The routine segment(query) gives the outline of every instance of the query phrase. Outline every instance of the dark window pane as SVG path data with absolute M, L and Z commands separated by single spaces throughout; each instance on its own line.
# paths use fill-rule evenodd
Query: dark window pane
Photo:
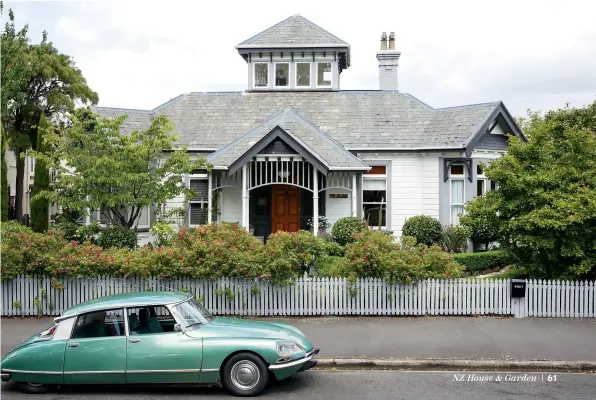
M 310 75 L 310 63 L 297 63 L 296 66 L 296 85 L 299 86 L 303 86 L 307 87 L 311 86 Z
M 477 182 L 477 196 L 482 196 L 484 193 L 485 185 L 486 181 L 482 179 L 478 179 Z
M 451 174 L 454 175 L 463 175 L 464 173 L 464 166 L 462 165 L 457 165 L 457 164 L 451 166 Z
M 496 183 L 495 181 L 491 181 L 490 184 L 491 190 L 495 190 L 496 188 Z
M 208 214 L 208 210 L 205 203 L 190 203 L 190 225 L 198 225 L 207 224 Z
M 116 336 L 121 336 L 125 335 L 123 311 L 122 309 L 116 309 L 114 310 L 100 311 L 79 315 L 75 324 L 72 336 L 72 338 L 96 338 Z
M 208 201 L 208 180 L 204 179 L 190 179 L 190 188 L 196 193 L 192 200 L 195 201 Z
M 371 190 L 367 190 L 363 191 L 363 202 L 386 202 L 387 198 L 386 197 L 386 191 L 384 190 L 373 191 Z
M 483 175 L 483 168 L 479 165 L 477 165 L 477 175 Z
M 289 85 L 289 64 L 287 63 L 281 63 L 279 64 L 275 64 L 275 85 L 284 87 Z
M 387 212 L 386 205 L 381 205 L 365 204 L 363 205 L 364 213 L 364 217 L 368 222 L 368 226 L 386 226 L 386 216 Z M 379 224 L 379 214 L 380 210 L 382 212 L 381 219 L 381 224 Z

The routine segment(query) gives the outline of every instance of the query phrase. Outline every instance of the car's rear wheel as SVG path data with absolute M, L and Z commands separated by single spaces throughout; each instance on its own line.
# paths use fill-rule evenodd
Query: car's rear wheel
M 43 384 L 30 382 L 21 382 L 19 385 L 21 390 L 25 393 L 32 394 L 40 394 L 45 393 L 50 389 L 50 385 Z
M 238 353 L 230 358 L 226 363 L 222 372 L 222 381 L 225 388 L 232 394 L 238 396 L 255 396 L 261 393 L 267 385 L 269 376 L 267 367 L 263 360 L 257 355 L 250 353 Z

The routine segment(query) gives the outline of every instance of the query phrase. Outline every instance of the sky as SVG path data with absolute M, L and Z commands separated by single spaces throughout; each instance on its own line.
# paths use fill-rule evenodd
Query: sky
M 233 46 L 294 14 L 300 14 L 351 45 L 351 66 L 341 74 L 341 89 L 379 89 L 377 55 L 382 31 L 395 31 L 396 47 L 401 53 L 398 77 L 400 91 L 410 93 L 433 107 L 445 107 L 502 100 L 513 116 L 525 116 L 528 109 L 545 111 L 569 105 L 579 107 L 596 101 L 596 2 L 588 0 L 542 1 L 527 0 L 471 1 L 451 1 L 398 0 L 370 2 L 327 1 L 194 1 L 170 0 L 166 1 L 134 0 L 28 1 L 4 1 L 6 8 L 13 8 L 18 26 L 29 24 L 31 42 L 38 43 L 44 30 L 59 51 L 72 56 L 93 90 L 99 93 L 99 106 L 141 109 L 151 109 L 183 93 L 215 91 L 242 91 L 247 89 L 247 65 Z

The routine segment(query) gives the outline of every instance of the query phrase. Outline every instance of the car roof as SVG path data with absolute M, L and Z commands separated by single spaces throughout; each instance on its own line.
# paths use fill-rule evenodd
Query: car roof
M 180 302 L 188 299 L 192 296 L 187 293 L 176 291 L 147 291 L 145 292 L 139 292 L 118 294 L 106 296 L 78 304 L 63 312 L 61 316 L 55 319 L 58 321 L 68 317 L 90 312 L 117 308 L 130 307 L 135 307 L 149 305 L 165 305 Z

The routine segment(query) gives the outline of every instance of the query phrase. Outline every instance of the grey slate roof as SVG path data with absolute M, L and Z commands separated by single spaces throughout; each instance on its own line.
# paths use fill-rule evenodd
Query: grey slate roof
M 101 115 L 104 117 L 115 118 L 124 114 L 128 115 L 121 127 L 123 132 L 128 133 L 138 130 L 142 130 L 147 129 L 150 125 L 151 115 L 151 111 L 117 108 L 91 106 L 92 110 L 96 113 Z
M 497 102 L 438 109 L 434 109 L 409 94 L 390 91 L 340 91 L 336 92 L 270 92 L 262 93 L 228 92 L 193 93 L 184 94 L 150 111 L 135 111 L 95 107 L 96 112 L 109 117 L 128 112 L 133 121 L 127 123 L 127 127 L 141 127 L 148 124 L 149 115 L 165 114 L 176 126 L 176 132 L 180 139 L 179 144 L 186 144 L 191 149 L 218 150 L 285 109 L 290 107 L 298 115 L 311 123 L 319 130 L 327 134 L 348 150 L 365 149 L 420 150 L 443 149 L 462 149 L 503 103 Z
M 237 45 L 236 48 L 251 47 L 293 47 L 300 46 L 307 47 L 311 46 L 342 47 L 348 47 L 348 44 L 297 13 Z
M 340 168 L 344 169 L 369 170 L 368 166 L 326 134 L 315 127 L 291 109 L 286 108 L 265 121 L 256 127 L 207 157 L 207 159 L 212 165 L 228 167 L 251 149 L 257 143 L 278 127 L 280 128 L 320 162 L 329 169 Z

